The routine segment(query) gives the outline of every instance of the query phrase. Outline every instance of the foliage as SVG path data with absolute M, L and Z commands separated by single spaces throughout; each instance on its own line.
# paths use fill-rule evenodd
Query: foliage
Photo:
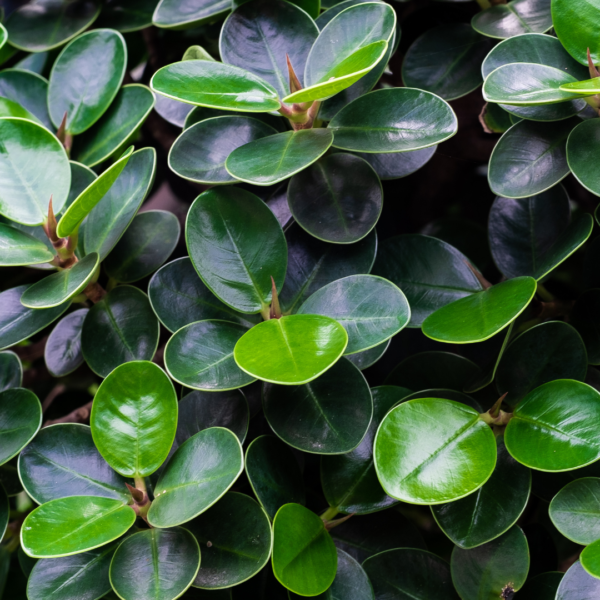
M 581 599 L 600 595 L 600 401 L 599 242 L 593 237 L 600 151 L 599 0 L 117 0 L 35 0 L 5 3 L 0 17 L 0 599 L 58 600 L 135 599 L 291 600 L 307 596 L 333 600 Z M 490 148 L 464 160 L 466 184 L 446 174 L 453 158 L 478 143 Z M 431 214 L 426 189 L 433 189 L 443 215 Z M 415 227 L 422 202 L 425 223 Z

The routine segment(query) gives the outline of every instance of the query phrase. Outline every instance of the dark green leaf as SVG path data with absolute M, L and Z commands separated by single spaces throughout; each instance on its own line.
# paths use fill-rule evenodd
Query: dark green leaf
M 600 46 L 596 33 L 598 4 L 595 0 L 591 2 L 587 0 L 552 0 L 552 19 L 556 34 L 567 51 L 578 61 L 582 64 L 587 64 L 587 50 L 589 48 L 594 65 L 600 62 Z M 561 596 L 558 600 L 567 600 Z
M 33 438 L 40 429 L 42 421 L 41 405 L 36 395 L 30 391 L 23 388 L 14 388 L 0 392 L 0 464 L 4 464 L 19 453 Z
M 49 262 L 53 259 L 54 255 L 45 244 L 27 233 L 19 230 L 8 225 L 0 224 L 0 266 L 24 266 Z
M 51 374 L 56 377 L 62 377 L 69 374 L 77 369 L 85 361 L 81 349 L 81 331 L 84 319 L 88 312 L 88 309 L 81 309 L 73 312 L 62 318 L 53 329 L 46 343 L 44 351 L 44 355 L 46 366 Z
M 387 350 L 391 341 L 390 339 L 388 341 L 378 345 L 368 350 L 347 356 L 348 360 L 361 370 L 364 370 L 371 366 L 381 359 L 383 355 Z
M 552 17 L 550 13 L 550 0 L 513 0 L 506 4 L 497 5 L 482 11 L 475 15 L 471 22 L 473 28 L 480 33 L 489 37 L 503 39 L 527 33 L 543 33 L 552 28 Z
M 589 120 L 581 123 L 574 128 L 570 134 L 567 141 L 567 160 L 569 166 L 577 180 L 587 189 L 597 196 L 600 195 L 600 178 L 595 172 L 594 166 L 597 160 L 597 143 L 600 138 L 600 130 L 595 120 Z
M 48 111 L 47 101 L 48 85 L 47 79 L 35 73 L 18 69 L 5 69 L 0 72 L 0 96 L 4 97 L 15 102 L 34 115 L 50 130 L 54 130 Z
M 358 153 L 359 156 L 368 162 L 374 169 L 381 180 L 387 180 L 405 177 L 415 172 L 425 165 L 433 156 L 437 149 L 436 145 L 420 150 L 398 153 Z
M 0 534 L 3 538 L 9 523 L 10 513 L 10 505 L 9 498 L 3 486 L 0 483 Z
M 13 388 L 20 387 L 22 386 L 23 370 L 21 362 L 18 356 L 9 350 L 4 352 L 0 352 L 0 392 Z
M 227 13 L 231 10 L 231 0 L 192 0 L 186 4 L 182 4 L 177 0 L 161 0 L 155 10 L 153 17 L 153 24 L 158 27 L 170 29 L 184 29 L 198 26 L 204 23 L 214 21 Z
M 98 21 L 97 26 L 109 26 L 114 29 L 123 33 L 135 31 L 151 26 L 152 22 L 153 13 L 159 0 L 107 0 L 104 4 L 103 9 Z

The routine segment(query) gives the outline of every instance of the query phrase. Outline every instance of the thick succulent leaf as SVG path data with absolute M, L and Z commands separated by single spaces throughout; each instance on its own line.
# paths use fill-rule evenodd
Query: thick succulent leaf
M 167 371 L 174 380 L 189 388 L 207 391 L 222 391 L 236 389 L 254 382 L 256 378 L 240 368 L 234 358 L 234 350 L 238 341 L 249 331 L 241 324 L 218 320 L 203 320 L 183 327 L 172 336 L 165 349 L 164 358 Z
M 593 388 L 583 383 L 571 380 L 555 380 L 540 386 L 531 392 L 518 404 L 506 429 L 505 442 L 508 450 L 515 459 L 529 467 L 543 471 L 567 471 L 588 465 L 600 458 L 600 436 L 593 424 L 600 415 L 600 394 Z
M 241 445 L 235 434 L 225 428 L 213 427 L 195 434 L 180 446 L 170 460 L 155 486 L 155 497 L 148 514 L 149 522 L 155 527 L 172 527 L 189 521 L 205 511 L 222 497 L 234 483 L 243 470 L 243 453 Z
M 355 100 L 341 110 L 331 121 L 328 128 L 334 132 L 334 147 L 354 151 L 372 153 L 383 153 L 412 151 L 435 145 L 448 139 L 456 133 L 458 125 L 456 116 L 450 106 L 439 97 L 429 92 L 410 88 L 389 88 L 371 92 Z
M 348 343 L 348 336 L 343 326 L 331 318 L 318 315 L 291 315 L 263 322 L 248 331 L 237 341 L 234 350 L 234 357 L 238 366 L 252 377 L 276 384 L 289 385 L 299 385 L 306 384 L 323 374 L 342 356 Z
M 358 447 L 348 453 L 338 456 L 323 456 L 321 460 L 321 481 L 324 494 L 330 506 L 346 514 L 365 514 L 386 509 L 398 502 L 386 495 L 378 480 L 373 461 L 373 444 L 378 427 L 389 410 L 405 396 L 405 389 L 392 386 L 380 386 L 372 389 L 373 407 L 373 417 L 368 430 Z
M 71 299 L 83 291 L 94 278 L 100 263 L 98 254 L 91 253 L 71 267 L 48 276 L 27 288 L 20 299 L 24 306 L 35 309 L 42 309 L 56 307 Z
M 151 79 L 151 86 L 153 90 L 170 98 L 190 104 L 212 108 L 245 112 L 270 112 L 281 108 L 277 92 L 269 83 L 247 71 L 227 64 L 202 60 L 189 60 L 171 64 L 158 70 Z
M 277 579 L 289 590 L 302 596 L 314 596 L 325 592 L 333 582 L 337 569 L 337 552 L 334 544 L 321 519 L 308 509 L 298 504 L 287 504 L 280 508 L 274 520 L 273 527 L 274 539 L 272 561 L 273 571 Z
M 103 261 L 129 226 L 140 206 L 153 185 L 156 166 L 156 151 L 152 148 L 143 148 L 131 154 L 125 166 L 103 197 L 87 216 L 80 229 L 86 254 L 97 252 Z
M 396 499 L 416 504 L 440 504 L 460 499 L 479 489 L 491 476 L 496 464 L 496 443 L 491 428 L 479 419 L 479 413 L 471 408 L 453 401 L 431 398 L 414 400 L 402 403 L 387 414 L 376 435 L 374 445 L 374 461 L 379 480 L 387 494 Z
M 600 196 L 600 177 L 596 174 L 593 166 L 596 162 L 598 154 L 597 143 L 600 138 L 600 128 L 594 119 L 581 123 L 574 128 L 570 134 L 567 141 L 567 161 L 570 169 L 577 180 L 588 190 L 597 196 Z
M 249 328 L 258 323 L 260 319 L 260 315 L 249 315 L 238 312 L 223 303 L 210 291 L 199 277 L 191 261 L 187 256 L 168 263 L 159 269 L 151 279 L 148 288 L 149 297 L 153 310 L 163 325 L 170 331 L 174 333 L 185 326 L 198 321 L 211 320 L 224 320 L 239 324 Z
M 536 195 L 554 186 L 567 176 L 570 171 L 567 161 L 566 143 L 570 133 L 580 120 L 574 118 L 552 123 L 541 123 L 525 120 L 521 121 L 514 125 L 500 138 L 493 151 L 489 163 L 488 178 L 491 190 L 498 195 L 510 198 L 524 198 Z
M 471 343 L 484 341 L 492 337 L 516 319 L 528 305 L 536 292 L 537 286 L 536 282 L 533 278 L 524 276 L 502 282 L 488 289 L 458 300 L 441 308 L 426 318 L 422 325 L 423 332 L 426 336 L 438 341 L 449 343 Z
M 420 150 L 398 153 L 358 153 L 359 156 L 368 162 L 374 169 L 381 180 L 390 180 L 405 177 L 415 172 L 425 165 L 433 156 L 437 149 L 437 144 Z
M 245 470 L 253 491 L 270 519 L 274 518 L 277 512 L 284 504 L 293 503 L 304 505 L 306 501 L 306 495 L 304 483 L 298 461 L 288 445 L 273 436 L 263 435 L 252 441 L 246 450 L 245 461 Z
M 97 25 L 101 27 L 108 26 L 123 33 L 141 30 L 152 25 L 152 17 L 159 0 L 107 0 L 104 5 L 100 16 Z
M 23 368 L 19 357 L 14 353 L 10 351 L 6 351 L 4 352 L 0 352 L 0 392 L 13 388 L 20 387 L 22 386 L 23 373 Z
M 503 39 L 527 33 L 543 33 L 552 28 L 552 18 L 550 10 L 550 0 L 513 0 L 507 4 L 497 5 L 482 11 L 474 16 L 471 22 L 472 27 L 481 34 L 494 38 Z
M 159 335 L 159 324 L 150 306 L 147 296 L 138 289 L 130 286 L 119 286 L 92 307 L 84 320 L 81 335 L 82 353 L 89 367 L 101 377 L 105 377 L 118 366 L 129 361 L 140 360 L 152 360 L 157 348 Z
M 530 561 L 528 543 L 523 531 L 519 527 L 515 526 L 498 538 L 475 549 L 467 550 L 455 547 L 452 553 L 451 562 L 452 578 L 454 585 L 462 598 L 490 598 L 499 597 L 507 590 L 518 591 L 524 584 L 528 574 Z
M 458 600 L 452 584 L 450 569 L 448 563 L 437 556 L 424 550 L 408 548 L 400 548 L 381 552 L 370 557 L 363 563 L 363 567 L 367 574 L 374 588 L 375 598 L 379 599 L 402 600 L 409 598 L 416 600 L 429 600 L 433 598 L 437 600 Z M 400 570 L 397 565 L 403 565 Z
M 200 183 L 213 184 L 233 183 L 237 181 L 225 168 L 225 162 L 228 156 L 236 149 L 255 140 L 276 134 L 276 130 L 255 118 L 240 116 L 221 116 L 203 120 L 187 128 L 176 140 L 169 153 L 169 167 L 178 175 L 183 178 Z
M 558 321 L 550 321 L 528 329 L 513 341 L 503 355 L 496 374 L 496 387 L 500 394 L 508 394 L 504 400 L 511 406 L 515 406 L 530 392 L 541 385 L 557 379 L 572 379 L 578 381 L 584 381 L 586 377 L 588 359 L 585 344 L 576 330 L 569 324 Z
M 220 188 L 206 191 L 197 198 L 190 208 L 186 223 L 186 242 L 192 263 L 205 284 L 218 298 L 235 310 L 247 313 L 255 313 L 267 306 L 271 299 L 272 277 L 278 289 L 282 287 L 287 265 L 285 237 L 277 219 L 263 201 L 251 193 L 238 188 Z
M 100 14 L 101 3 L 97 0 L 78 0 L 66 4 L 52 0 L 43 0 L 33 3 L 25 3 L 11 13 L 5 23 L 10 39 L 10 44 L 18 49 L 30 52 L 42 52 L 59 47 L 89 27 Z
M 153 17 L 153 24 L 158 27 L 169 29 L 185 29 L 198 26 L 204 23 L 214 21 L 231 10 L 231 0 L 193 0 L 184 4 L 177 0 L 161 0 L 155 10 Z
M 324 157 L 292 178 L 288 190 L 288 201 L 291 212 L 297 223 L 311 235 L 326 242 L 345 244 L 355 243 L 366 236 L 375 226 L 381 214 L 383 206 L 383 192 L 380 180 L 372 167 L 364 159 L 345 153 L 339 153 Z
M 297 314 L 320 314 L 336 320 L 345 328 L 348 335 L 348 344 L 344 354 L 352 354 L 373 348 L 395 335 L 410 322 L 410 307 L 402 291 L 390 282 L 382 278 L 369 275 L 354 275 L 336 281 L 323 287 L 305 301 L 299 309 Z
M 119 546 L 114 554 L 110 567 L 110 584 L 122 600 L 136 600 L 141 597 L 148 600 L 173 600 L 181 596 L 190 585 L 198 572 L 201 560 L 201 552 L 197 540 L 190 532 L 182 528 L 165 530 L 155 529 L 141 531 L 125 539 Z
M 523 512 L 529 499 L 531 484 L 531 471 L 519 463 L 507 452 L 502 435 L 497 440 L 497 460 L 495 469 L 490 478 L 481 488 L 472 494 L 454 502 L 431 507 L 434 518 L 446 535 L 459 547 L 465 549 L 475 548 L 497 538 L 514 525 Z
M 56 377 L 62 377 L 75 371 L 84 361 L 81 346 L 81 332 L 84 320 L 89 310 L 84 308 L 68 314 L 59 321 L 51 333 L 45 345 L 44 354 L 46 366 L 51 374 Z
M 315 454 L 345 454 L 358 446 L 367 432 L 372 418 L 373 404 L 371 392 L 363 375 L 354 365 L 345 359 L 341 359 L 328 371 L 310 383 L 292 387 L 270 384 L 263 385 L 263 407 L 265 416 L 273 431 L 285 442 L 296 449 Z
M 271 554 L 273 537 L 268 516 L 255 500 L 244 494 L 228 492 L 215 505 L 186 525 L 187 529 L 195 536 L 202 549 L 202 564 L 192 585 L 207 590 L 217 590 L 237 585 L 257 574 L 267 563 Z
M 132 508 L 126 505 L 122 501 L 103 497 L 85 496 L 72 496 L 51 501 L 37 508 L 27 516 L 21 529 L 21 545 L 27 555 L 36 558 L 55 558 L 77 554 L 100 547 L 120 537 L 133 525 L 136 515 Z
M 132 361 L 118 367 L 108 375 L 99 388 L 94 399 L 90 419 L 92 436 L 98 450 L 111 467 L 124 476 L 139 478 L 149 476 L 161 466 L 168 454 L 174 439 L 177 425 L 177 396 L 172 383 L 162 369 L 153 363 L 145 361 Z
M 104 460 L 94 444 L 89 426 L 74 424 L 57 424 L 44 428 L 22 452 L 19 457 L 19 475 L 27 492 L 39 505 L 60 498 L 71 496 L 93 496 L 111 498 L 126 503 L 131 497 L 125 485 L 126 480 L 115 472 Z
M 52 197 L 55 214 L 60 212 L 64 206 L 68 196 L 71 179 L 71 174 L 68 159 L 65 151 L 58 139 L 42 126 L 30 121 L 18 118 L 0 118 L 0 137 L 3 141 L 3 151 L 0 157 L 0 213 L 12 221 L 26 225 L 38 225 L 43 223 L 47 215 L 49 199 Z
M 109 29 L 96 29 L 88 32 L 76 38 L 63 49 L 53 65 L 48 91 L 48 103 L 50 115 L 54 126 L 58 128 L 67 112 L 66 131 L 74 135 L 82 133 L 91 127 L 106 111 L 118 92 L 124 77 L 127 60 L 127 47 L 124 39 L 120 33 Z
M 457 23 L 440 26 L 430 29 L 415 40 L 406 53 L 402 67 L 402 78 L 405 86 L 430 91 L 447 100 L 456 99 L 473 91 L 483 83 L 480 69 L 481 63 L 492 47 L 491 40 L 479 35 L 469 24 Z
M 589 49 L 594 64 L 598 64 L 600 60 L 600 43 L 596 34 L 598 11 L 600 6 L 596 0 L 552 0 L 552 20 L 556 35 L 569 54 L 582 64 L 587 66 L 587 50 Z M 559 600 L 567 600 L 562 596 Z
M 116 546 L 112 544 L 85 553 L 59 558 L 38 560 L 32 570 L 28 580 L 27 592 L 29 600 L 70 600 L 75 597 L 81 600 L 93 600 L 105 596 L 111 589 L 109 577 L 109 569 Z
M 381 359 L 389 347 L 391 339 L 370 349 L 351 355 L 346 356 L 355 366 L 361 370 L 364 370 L 376 363 Z
M 66 237 L 77 231 L 82 222 L 85 218 L 103 198 L 108 192 L 119 176 L 125 168 L 133 152 L 133 145 L 124 152 L 122 156 L 88 186 L 80 194 L 70 205 L 61 218 L 58 224 L 57 233 L 58 237 Z
M 13 69 L 5 69 L 0 72 L 0 96 L 11 100 L 30 112 L 42 122 L 46 128 L 54 132 L 54 128 L 49 115 L 47 103 L 48 85 L 48 80 L 36 73 L 15 68 Z
M 0 392 L 0 464 L 4 464 L 19 453 L 34 437 L 40 429 L 42 421 L 41 405 L 36 395 L 31 391 L 18 387 Z
M 0 266 L 24 266 L 49 262 L 53 259 L 54 255 L 43 242 L 39 241 L 31 235 L 8 225 L 0 224 Z
M 386 240 L 379 251 L 373 271 L 398 286 L 406 296 L 411 309 L 411 320 L 408 327 L 420 327 L 426 318 L 440 308 L 461 298 L 465 298 L 482 290 L 481 284 L 469 266 L 468 258 L 446 242 L 423 235 L 412 234 L 399 236 Z
M 333 142 L 332 130 L 320 128 L 285 132 L 258 139 L 238 148 L 231 153 L 226 160 L 225 165 L 227 172 L 236 179 L 257 185 L 268 186 L 282 181 L 306 168 L 319 159 L 329 148 Z
M 7 348 L 27 339 L 53 322 L 67 310 L 71 303 L 68 301 L 61 305 L 50 309 L 31 309 L 24 306 L 21 302 L 21 297 L 29 286 L 23 285 L 0 292 L 0 305 L 2 309 L 0 316 L 0 350 Z
M 72 154 L 75 159 L 83 164 L 92 167 L 110 158 L 124 149 L 128 141 L 140 128 L 154 106 L 154 94 L 145 86 L 137 84 L 131 84 L 121 88 L 111 105 L 98 122 L 82 135 L 76 138 Z
M 275 88 L 280 98 L 290 95 L 287 55 L 302 84 L 307 57 L 319 33 L 317 26 L 308 14 L 293 4 L 279 0 L 257 0 L 243 4 L 228 17 L 223 26 L 219 42 L 220 54 L 224 62 L 244 69 L 262 78 Z

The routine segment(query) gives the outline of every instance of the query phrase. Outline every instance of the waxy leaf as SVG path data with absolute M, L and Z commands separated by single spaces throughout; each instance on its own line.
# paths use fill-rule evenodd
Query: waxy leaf
M 398 153 L 356 153 L 362 158 L 368 162 L 374 169 L 381 180 L 387 180 L 405 177 L 415 172 L 425 165 L 433 156 L 437 149 L 436 145 L 420 150 Z
M 94 399 L 90 419 L 92 435 L 97 448 L 107 462 L 121 475 L 138 478 L 149 476 L 161 466 L 168 454 L 174 439 L 177 425 L 177 397 L 172 383 L 162 369 L 153 363 L 145 361 L 132 361 L 117 367 L 101 384 Z
M 8 225 L 0 224 L 0 266 L 24 266 L 49 262 L 54 258 L 54 255 L 44 243 L 38 240 L 31 235 Z
M 0 464 L 4 464 L 19 453 L 33 438 L 40 429 L 42 421 L 41 405 L 36 395 L 28 390 L 18 387 L 0 392 Z
M 170 29 L 184 29 L 197 26 L 206 22 L 210 22 L 214 21 L 231 10 L 231 0 L 193 0 L 185 4 L 181 4 L 178 0 L 161 0 L 158 4 L 154 12 L 153 19 L 153 24 L 158 27 Z
M 555 380 L 540 386 L 531 392 L 518 404 L 506 429 L 505 442 L 508 450 L 515 459 L 529 467 L 543 471 L 566 471 L 585 466 L 597 460 L 600 456 L 600 437 L 593 424 L 600 415 L 600 394 L 593 388 L 583 383 L 571 380 Z
M 20 387 L 22 386 L 23 370 L 21 362 L 18 356 L 9 350 L 4 352 L 0 352 L 0 392 L 13 388 Z
M 373 229 L 381 214 L 383 203 L 383 193 L 380 181 L 373 168 L 364 160 L 350 154 L 340 153 L 324 157 L 291 179 L 288 191 L 288 201 L 291 212 L 297 223 L 310 234 L 324 241 L 345 244 L 353 243 L 363 238 Z
M 39 124 L 43 124 L 36 116 L 13 101 L 3 97 L 0 97 L 0 117 L 16 117 L 32 121 Z
M 589 49 L 593 63 L 597 65 L 600 61 L 600 46 L 596 32 L 598 11 L 600 6 L 596 0 L 552 0 L 552 22 L 557 36 L 564 47 L 581 64 L 587 65 L 587 49 Z M 561 596 L 558 600 L 566 600 Z
M 457 546 L 452 553 L 451 562 L 452 580 L 461 598 L 475 598 L 490 599 L 499 597 L 508 589 L 515 591 L 519 590 L 524 584 L 528 574 L 530 561 L 528 544 L 525 535 L 519 527 L 514 526 L 500 537 L 475 549 L 465 550 Z
M 272 561 L 273 571 L 277 579 L 289 590 L 302 596 L 314 596 L 325 592 L 333 582 L 337 569 L 337 553 L 334 543 L 320 518 L 312 512 L 299 504 L 287 504 L 280 508 L 273 522 L 273 531 L 274 539 Z
M 206 191 L 197 198 L 190 208 L 186 223 L 186 242 L 192 263 L 203 281 L 215 295 L 233 309 L 247 313 L 256 313 L 267 306 L 271 299 L 272 277 L 278 289 L 282 287 L 286 269 L 286 244 L 283 232 L 276 218 L 264 202 L 250 192 L 237 188 L 221 188 Z
M 450 389 L 425 389 L 418 392 L 408 393 L 407 388 L 399 388 L 403 390 L 402 398 L 396 405 L 402 402 L 419 398 L 436 398 L 450 400 L 464 404 L 474 409 L 478 412 L 483 412 L 480 404 L 475 400 L 473 398 L 462 392 Z M 430 353 L 422 353 L 425 354 L 434 354 L 434 352 Z
M 59 321 L 48 338 L 44 351 L 45 362 L 49 372 L 56 377 L 62 377 L 75 371 L 84 361 L 81 345 L 81 331 L 88 309 L 80 309 L 68 314 Z
M 101 5 L 98 0 L 77 0 L 68 3 L 58 2 L 54 0 L 39 0 L 33 3 L 25 3 L 11 13 L 5 23 L 10 37 L 10 44 L 18 49 L 33 52 L 40 52 L 50 50 L 60 46 L 88 28 L 99 15 Z
M 173 600 L 181 596 L 190 585 L 198 572 L 201 560 L 200 548 L 196 539 L 190 532 L 182 528 L 170 529 L 172 530 L 153 529 L 141 531 L 125 539 L 119 546 L 114 554 L 110 567 L 110 583 L 122 600 L 136 600 L 141 597 L 150 600 Z
M 137 84 L 132 84 L 122 87 L 109 108 L 99 121 L 83 135 L 76 138 L 73 150 L 73 155 L 76 160 L 90 167 L 97 165 L 124 149 L 128 141 L 140 127 L 154 106 L 154 94 L 145 86 Z
M 600 575 L 600 540 L 596 540 L 596 541 L 587 546 L 582 552 L 580 556 L 580 562 L 584 569 L 592 576 L 597 577 Z
M 446 535 L 459 547 L 465 549 L 475 548 L 500 536 L 516 523 L 523 512 L 529 499 L 531 484 L 531 471 L 516 461 L 507 451 L 502 436 L 497 438 L 497 460 L 495 469 L 488 481 L 474 493 L 454 502 L 431 507 L 434 518 Z
M 296 458 L 289 446 L 273 436 L 265 435 L 257 438 L 251 442 L 246 451 L 245 462 L 246 474 L 255 495 L 268 515 L 270 519 L 274 518 L 277 512 L 284 504 L 293 503 L 304 505 L 306 501 L 306 493 L 301 471 Z
M 36 558 L 53 558 L 77 554 L 100 547 L 120 537 L 133 525 L 136 515 L 132 508 L 126 505 L 122 501 L 103 497 L 85 496 L 72 496 L 51 501 L 37 508 L 27 516 L 21 529 L 21 545 L 27 555 Z
M 69 163 L 65 150 L 56 137 L 41 125 L 20 118 L 0 118 L 0 137 L 3 141 L 3 151 L 0 157 L 0 213 L 12 221 L 26 225 L 38 225 L 43 223 L 47 214 L 50 197 L 52 197 L 54 210 L 57 214 L 63 207 L 67 199 L 71 178 Z
M 59 55 L 52 69 L 48 91 L 48 105 L 53 124 L 58 128 L 67 112 L 66 131 L 72 134 L 79 134 L 90 128 L 105 112 L 115 97 L 121 85 L 125 72 L 127 60 L 127 47 L 124 39 L 120 33 L 109 29 L 99 29 L 85 33 L 68 44 Z
M 501 138 L 496 145 L 490 158 L 488 176 L 490 187 L 497 195 L 512 198 L 526 198 L 540 193 L 554 186 L 569 174 L 569 167 L 567 161 L 566 143 L 570 133 L 579 120 L 575 118 L 551 123 L 540 123 L 524 120 L 511 127 Z
M 248 331 L 247 327 L 236 323 L 218 320 L 204 320 L 185 326 L 172 336 L 166 346 L 164 355 L 166 368 L 172 378 L 186 387 L 207 391 L 232 390 L 252 383 L 256 378 L 240 369 L 234 358 L 234 349 L 237 343 Z
M 148 514 L 148 520 L 155 527 L 172 527 L 189 521 L 205 511 L 222 497 L 234 483 L 243 470 L 243 453 L 241 445 L 235 434 L 225 428 L 213 427 L 195 434 L 180 446 L 168 462 L 155 487 L 155 497 Z
M 550 321 L 533 327 L 516 337 L 502 356 L 496 375 L 496 387 L 500 394 L 508 394 L 504 400 L 511 406 L 515 406 L 530 392 L 541 385 L 557 379 L 571 379 L 584 382 L 586 376 L 588 359 L 585 344 L 576 330 L 569 324 L 558 321 Z
M 390 88 L 371 92 L 355 100 L 341 110 L 331 121 L 328 128 L 334 133 L 334 147 L 358 152 L 377 153 L 403 152 L 417 150 L 443 142 L 455 134 L 458 126 L 456 116 L 448 104 L 437 96 L 428 92 L 410 88 Z
M 112 165 L 96 179 L 84 190 L 80 194 L 70 205 L 61 218 L 58 224 L 57 233 L 58 237 L 66 237 L 77 231 L 81 223 L 84 219 L 103 198 L 117 179 L 126 166 L 133 152 L 133 145 Z
M 129 361 L 140 360 L 151 360 L 156 352 L 159 335 L 159 324 L 150 306 L 147 296 L 138 289 L 130 286 L 119 286 L 92 307 L 84 320 L 81 335 L 82 352 L 87 363 L 94 372 L 105 377 L 118 366 Z
M 550 0 L 513 0 L 505 4 L 497 5 L 482 11 L 475 15 L 471 22 L 472 27 L 481 34 L 494 38 L 504 39 L 526 33 L 543 33 L 552 28 L 552 17 L 550 13 Z
M 373 417 L 367 433 L 357 448 L 345 454 L 337 456 L 323 456 L 321 463 L 321 481 L 324 494 L 330 506 L 346 514 L 365 514 L 385 509 L 397 503 L 397 501 L 387 496 L 381 487 L 376 475 L 373 458 L 373 444 L 378 427 L 389 410 L 405 396 L 405 389 L 392 386 L 380 386 L 372 389 L 373 405 Z
M 180 128 L 186 128 L 185 125 L 188 115 L 190 115 L 194 108 L 192 105 L 164 96 L 160 94 L 155 94 L 155 110 L 164 120 Z M 226 110 L 222 112 L 226 115 Z M 214 117 L 219 115 L 210 115 Z
M 391 339 L 370 349 L 347 356 L 348 360 L 361 370 L 364 370 L 371 366 L 380 360 L 387 350 L 391 341 Z
M 251 329 L 240 338 L 234 347 L 234 357 L 238 366 L 252 377 L 273 383 L 287 385 L 300 385 L 308 383 L 326 372 L 343 354 L 348 343 L 348 336 L 343 326 L 331 318 L 318 315 L 291 315 L 263 322 Z
M 8 348 L 30 337 L 50 324 L 63 314 L 71 306 L 69 301 L 59 306 L 48 309 L 31 309 L 24 306 L 21 302 L 21 297 L 29 286 L 23 285 L 0 293 L 0 305 L 2 309 L 0 316 L 0 349 Z
M 381 552 L 365 560 L 363 566 L 373 586 L 376 599 L 402 600 L 409 598 L 416 600 L 429 600 L 434 598 L 441 600 L 458 600 L 453 587 L 448 563 L 437 556 L 424 550 L 408 548 L 399 548 Z M 402 565 L 401 570 L 397 565 Z
M 96 448 L 90 428 L 85 425 L 71 423 L 53 425 L 42 429 L 36 437 L 22 452 L 19 457 L 19 475 L 27 492 L 39 505 L 60 498 L 71 496 L 92 496 L 110 498 L 126 503 L 131 497 L 125 485 L 126 480 L 115 472 L 106 462 Z
M 290 95 L 288 67 L 286 59 L 287 55 L 302 84 L 307 57 L 320 31 L 313 20 L 302 10 L 293 4 L 279 0 L 254 0 L 239 7 L 228 17 L 223 26 L 219 42 L 220 54 L 224 62 L 244 69 L 262 78 L 275 88 L 280 98 Z
M 410 322 L 410 307 L 402 291 L 390 282 L 382 278 L 369 275 L 354 275 L 336 281 L 323 287 L 304 302 L 298 311 L 298 314 L 320 314 L 336 320 L 345 328 L 348 335 L 348 344 L 344 354 L 352 354 L 373 348 L 395 335 Z
M 227 64 L 202 60 L 189 60 L 171 64 L 158 70 L 151 79 L 151 86 L 153 90 L 170 98 L 190 104 L 212 108 L 245 112 L 270 112 L 280 108 L 277 92 L 269 83 L 247 71 Z
M 148 288 L 149 298 L 153 309 L 162 324 L 170 331 L 174 333 L 185 326 L 198 321 L 211 320 L 224 320 L 239 324 L 249 328 L 259 322 L 260 316 L 250 315 L 239 313 L 223 303 L 209 290 L 200 278 L 188 257 L 183 257 L 168 263 L 159 269 L 151 279 Z
M 272 185 L 286 179 L 304 169 L 319 159 L 329 148 L 333 142 L 333 132 L 328 129 L 307 129 L 281 133 L 258 139 L 234 150 L 228 157 L 225 163 L 225 167 L 230 175 L 239 180 L 263 186 Z
M 439 309 L 424 320 L 422 326 L 423 334 L 435 340 L 450 343 L 467 343 L 480 342 L 490 338 L 503 329 L 518 317 L 525 309 L 535 294 L 537 287 L 536 281 L 530 277 L 519 277 L 498 284 L 490 288 L 454 302 Z
M 374 460 L 379 481 L 388 495 L 400 500 L 416 504 L 440 504 L 460 499 L 479 489 L 492 475 L 496 462 L 496 443 L 491 428 L 480 419 L 477 411 L 462 404 L 442 399 L 418 399 L 402 403 L 387 414 L 378 430 L 374 444 Z
M 600 138 L 600 127 L 598 127 L 596 121 L 592 120 L 581 123 L 574 128 L 570 134 L 567 141 L 567 161 L 570 168 L 577 180 L 587 189 L 597 196 L 600 195 L 600 179 L 593 169 L 598 154 L 597 149 L 597 142 Z
M 16 68 L 14 69 L 5 69 L 0 72 L 0 96 L 13 101 L 27 110 L 40 120 L 49 131 L 55 131 L 48 112 L 47 100 L 48 88 L 48 80 L 38 74 Z
M 594 577 L 587 573 L 578 559 L 567 571 L 561 581 L 556 594 L 556 600 L 574 600 L 577 598 L 584 600 L 593 600 L 594 596 L 600 593 L 600 579 Z
M 22 305 L 30 308 L 39 309 L 56 307 L 71 299 L 84 290 L 93 279 L 99 266 L 99 257 L 97 253 L 92 253 L 76 263 L 71 268 L 62 270 L 41 280 L 27 288 L 21 298 Z
M 212 590 L 227 588 L 239 584 L 257 574 L 267 563 L 271 554 L 272 542 L 272 533 L 268 516 L 255 500 L 244 494 L 228 492 L 215 505 L 186 525 L 202 547 L 202 565 L 192 585 L 203 589 Z
M 402 79 L 406 86 L 430 91 L 447 100 L 452 100 L 468 94 L 481 85 L 482 81 L 480 66 L 482 61 L 491 49 L 491 41 L 477 33 L 470 25 L 461 23 L 438 26 L 429 30 L 419 37 L 408 49 L 402 67 Z
M 28 579 L 27 593 L 30 600 L 69 600 L 75 597 L 81 600 L 92 600 L 105 596 L 111 589 L 109 574 L 110 563 L 116 548 L 114 544 L 81 554 L 53 559 L 43 559 L 36 562 Z
M 381 276 L 398 286 L 406 296 L 411 309 L 411 320 L 408 327 L 420 327 L 425 319 L 438 309 L 458 299 L 467 297 L 482 290 L 481 285 L 469 266 L 468 258 L 446 242 L 426 236 L 413 234 L 399 236 L 386 240 L 379 251 L 373 273 Z
M 103 261 L 129 226 L 153 184 L 156 166 L 156 151 L 152 148 L 144 148 L 132 153 L 125 166 L 108 190 L 87 216 L 79 231 L 82 235 L 86 254 L 97 252 Z

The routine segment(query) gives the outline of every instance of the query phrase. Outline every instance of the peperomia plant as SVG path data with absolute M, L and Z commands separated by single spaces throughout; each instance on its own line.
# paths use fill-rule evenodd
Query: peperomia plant
M 594 234 L 599 178 L 600 53 L 598 0 L 187 0 L 8 0 L 0 15 L 0 600 L 151 600 L 287 600 L 310 597 L 328 600 L 578 600 L 600 597 L 600 309 L 599 244 Z

